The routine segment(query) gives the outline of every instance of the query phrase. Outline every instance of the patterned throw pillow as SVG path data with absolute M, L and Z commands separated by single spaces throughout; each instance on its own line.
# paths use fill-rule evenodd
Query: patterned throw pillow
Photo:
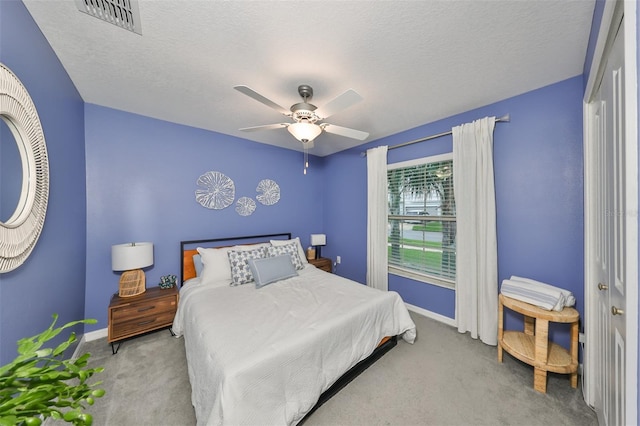
M 258 259 L 266 257 L 266 252 L 264 246 L 253 250 L 238 251 L 230 250 L 228 253 L 229 262 L 230 264 L 232 281 L 230 285 L 235 286 L 252 282 L 255 281 L 248 263 L 248 259 Z
M 301 260 L 299 256 L 297 247 L 296 243 L 292 243 L 279 246 L 269 246 L 267 249 L 267 253 L 268 257 L 272 257 L 284 254 L 290 254 L 292 262 L 296 270 L 300 270 L 304 268 L 304 265 Z

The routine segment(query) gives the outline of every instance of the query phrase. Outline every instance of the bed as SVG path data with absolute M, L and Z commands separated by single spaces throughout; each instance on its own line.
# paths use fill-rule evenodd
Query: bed
M 225 239 L 183 241 L 180 245 L 182 269 L 182 284 L 178 308 L 172 329 L 176 336 L 184 338 L 193 405 L 199 425 L 290 425 L 297 424 L 360 372 L 394 346 L 398 335 L 411 344 L 416 336 L 415 327 L 400 296 L 394 292 L 383 292 L 321 270 L 307 262 L 299 240 L 286 233 Z M 253 280 L 247 281 L 247 270 L 251 271 Z

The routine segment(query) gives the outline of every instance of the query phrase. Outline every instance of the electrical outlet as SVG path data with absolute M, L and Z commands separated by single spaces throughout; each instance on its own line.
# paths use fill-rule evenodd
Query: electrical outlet
M 337 264 L 341 264 L 341 256 L 337 256 L 336 258 L 336 262 Z

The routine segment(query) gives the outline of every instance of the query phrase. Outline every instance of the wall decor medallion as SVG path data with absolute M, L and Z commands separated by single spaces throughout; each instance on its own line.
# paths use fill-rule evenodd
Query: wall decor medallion
M 244 216 L 250 216 L 254 212 L 256 208 L 256 204 L 254 200 L 248 197 L 242 197 L 237 200 L 236 206 L 236 211 L 239 215 Z
M 43 227 L 47 209 L 49 193 L 49 164 L 44 134 L 35 105 L 23 84 L 9 68 L 0 62 L 0 118 L 7 126 L 16 144 L 21 162 L 19 175 L 8 179 L 3 175 L 1 184 L 5 184 L 4 180 L 21 181 L 20 195 L 16 206 L 2 206 L 11 212 L 6 220 L 0 221 L 0 273 L 12 271 L 24 263 L 37 243 Z M 1 142 L 2 144 L 15 143 L 10 136 Z
M 259 202 L 263 204 L 268 206 L 276 204 L 280 198 L 280 188 L 278 184 L 274 181 L 269 179 L 265 179 L 260 181 L 256 189 L 259 194 L 256 198 Z
M 205 189 L 195 190 L 195 198 L 203 207 L 211 209 L 223 209 L 231 205 L 235 198 L 235 184 L 229 177 L 220 172 L 214 171 L 209 171 L 200 176 L 197 180 L 197 184 Z

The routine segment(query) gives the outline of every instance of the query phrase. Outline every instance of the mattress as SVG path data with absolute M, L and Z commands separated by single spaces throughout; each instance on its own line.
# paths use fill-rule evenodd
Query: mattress
M 255 285 L 232 286 L 192 280 L 181 288 L 178 310 L 173 325 L 174 334 L 184 337 L 193 402 L 198 425 L 251 424 L 289 425 L 298 423 L 315 405 L 320 395 L 351 367 L 371 354 L 383 337 L 399 335 L 412 344 L 416 336 L 415 327 L 401 298 L 397 293 L 380 291 L 307 265 L 297 276 L 256 289 Z

